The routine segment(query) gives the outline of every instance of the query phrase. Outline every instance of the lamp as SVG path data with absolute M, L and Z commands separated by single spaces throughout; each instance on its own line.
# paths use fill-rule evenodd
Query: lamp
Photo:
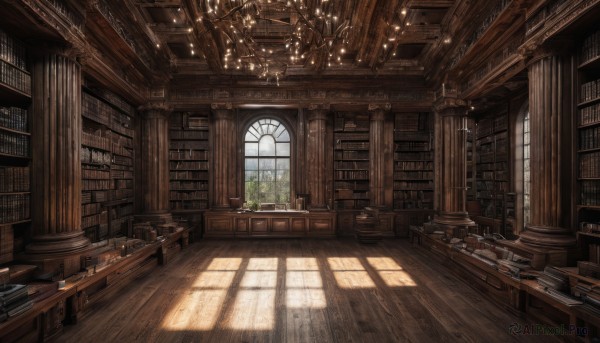
M 277 82 L 284 76 L 289 66 L 304 66 L 320 71 L 334 64 L 342 64 L 342 59 L 353 36 L 350 21 L 354 0 L 199 0 L 203 18 L 197 19 L 202 22 L 207 31 L 212 33 L 219 48 L 222 69 L 236 70 Z

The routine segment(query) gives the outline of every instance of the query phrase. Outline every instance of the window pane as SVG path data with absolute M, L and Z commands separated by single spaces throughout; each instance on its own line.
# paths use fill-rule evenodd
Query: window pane
M 258 179 L 258 172 L 256 171 L 246 171 L 245 174 L 245 181 L 257 181 Z
M 270 182 L 275 181 L 274 172 L 273 170 L 261 170 L 260 172 L 260 176 L 259 181 L 261 182 L 266 181 Z
M 274 156 L 275 154 L 275 143 L 273 137 L 269 135 L 262 136 L 259 142 L 259 152 L 260 156 Z
M 289 156 L 290 154 L 290 143 L 277 143 L 277 156 Z
M 260 161 L 260 170 L 266 170 L 270 169 L 271 170 L 275 169 L 275 159 L 271 158 L 261 158 Z
M 290 141 L 290 137 L 288 132 L 286 130 L 281 133 L 281 134 L 276 136 L 277 138 L 275 139 L 279 142 L 288 142 Z
M 276 162 L 277 169 L 280 170 L 289 170 L 290 168 L 290 160 L 287 158 L 278 158 Z
M 245 155 L 248 156 L 258 156 L 258 143 L 245 143 Z
M 277 175 L 276 173 L 277 179 L 277 181 L 290 181 L 290 174 L 289 170 L 277 170 Z
M 257 201 L 258 197 L 258 185 L 259 185 L 258 181 L 252 181 L 250 182 L 245 182 L 245 200 Z
M 248 170 L 258 170 L 258 159 L 254 158 L 247 158 L 245 164 L 245 169 Z
M 258 141 L 258 137 L 257 137 L 249 131 L 250 132 L 247 132 L 245 137 L 245 141 L 249 141 L 256 142 Z

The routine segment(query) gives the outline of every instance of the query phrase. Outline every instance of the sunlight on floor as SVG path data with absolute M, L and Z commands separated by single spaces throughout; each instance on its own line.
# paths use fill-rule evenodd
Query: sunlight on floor
M 277 283 L 277 271 L 245 271 L 244 275 L 240 284 L 240 287 L 249 288 L 275 288 Z
M 327 308 L 327 302 L 325 294 L 322 289 L 287 289 L 286 292 L 286 306 L 289 308 Z
M 347 289 L 358 288 L 374 288 L 375 284 L 358 258 L 352 257 L 329 257 L 327 260 L 331 270 L 333 270 L 334 277 L 339 287 Z
M 322 279 L 319 271 L 288 271 L 286 274 L 286 288 L 322 288 Z
M 236 296 L 235 302 L 231 311 L 231 315 L 227 321 L 229 328 L 239 330 L 270 330 L 274 328 L 275 308 L 275 301 L 276 289 L 262 289 L 260 290 L 239 290 Z
M 278 266 L 278 258 L 250 258 L 246 270 L 271 270 L 276 271 Z
M 239 270 L 240 266 L 242 262 L 242 258 L 213 258 L 213 259 L 209 265 L 206 270 L 235 270 L 235 271 Z
M 317 259 L 312 257 L 300 257 L 298 258 L 286 258 L 286 270 L 319 270 Z
M 377 270 L 378 274 L 388 287 L 393 287 L 416 286 L 416 284 L 409 274 L 403 271 L 401 266 L 396 263 L 392 258 L 388 257 L 367 257 L 366 259 L 373 269 Z

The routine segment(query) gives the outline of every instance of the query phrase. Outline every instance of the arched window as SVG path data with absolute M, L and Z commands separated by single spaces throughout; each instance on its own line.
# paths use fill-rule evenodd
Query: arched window
M 276 119 L 260 119 L 252 124 L 246 132 L 244 140 L 245 156 L 245 201 L 251 203 L 274 203 L 281 204 L 290 202 L 290 136 L 285 126 Z
M 530 219 L 530 198 L 531 186 L 530 163 L 530 131 L 529 114 L 528 110 L 523 117 L 523 224 L 525 225 L 529 223 Z

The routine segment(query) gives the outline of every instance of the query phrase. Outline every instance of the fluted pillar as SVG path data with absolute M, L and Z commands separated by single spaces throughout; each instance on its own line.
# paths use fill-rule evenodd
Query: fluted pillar
M 81 161 L 80 157 L 82 121 L 81 116 L 81 66 L 72 59 L 58 54 L 45 54 L 34 58 L 32 70 L 32 104 L 31 108 L 32 136 L 32 201 L 31 205 L 32 221 L 32 242 L 26 246 L 26 251 L 33 260 L 49 260 L 55 257 L 73 255 L 87 248 L 91 244 L 81 229 Z
M 435 224 L 451 228 L 474 226 L 474 222 L 470 219 L 466 211 L 467 171 L 467 151 L 466 147 L 467 109 L 465 102 L 454 97 L 442 97 L 434 103 L 435 119 L 435 151 L 436 155 L 435 164 L 436 176 L 434 185 L 436 193 L 436 207 L 437 213 L 434 219 Z
M 390 143 L 392 141 L 393 129 L 393 125 L 385 125 L 387 114 L 391 108 L 391 104 L 369 104 L 370 120 L 370 137 L 369 141 L 370 173 L 369 177 L 370 189 L 370 205 L 373 207 L 386 208 L 391 208 L 392 197 L 386 197 L 386 190 L 392 190 L 391 184 L 393 183 L 391 172 L 394 165 L 388 162 L 392 159 Z
M 308 128 L 306 143 L 307 169 L 307 189 L 311 197 L 310 204 L 311 209 L 327 209 L 326 198 L 326 162 L 325 160 L 327 115 L 329 111 L 329 105 L 310 105 L 307 112 Z
M 143 214 L 136 217 L 138 221 L 163 222 L 172 222 L 169 204 L 169 124 L 168 118 L 171 110 L 162 103 L 150 103 L 140 108 L 142 121 L 141 126 L 141 171 L 142 204 Z
M 563 196 L 563 192 L 571 192 L 568 173 L 563 167 L 571 164 L 568 154 L 564 149 L 570 147 L 569 134 L 570 128 L 568 124 L 570 115 L 569 99 L 570 95 L 569 60 L 549 51 L 540 50 L 528 64 L 529 89 L 531 150 L 530 155 L 531 191 L 531 217 L 530 222 L 520 236 L 520 242 L 535 247 L 552 249 L 572 247 L 576 242 L 575 238 L 568 229 L 563 227 L 568 221 L 566 217 L 570 204 Z
M 234 112 L 230 103 L 224 104 L 211 104 L 214 123 L 213 148 L 213 196 L 212 194 L 213 209 L 229 209 L 229 198 L 239 196 L 236 193 L 236 133 L 234 116 Z

